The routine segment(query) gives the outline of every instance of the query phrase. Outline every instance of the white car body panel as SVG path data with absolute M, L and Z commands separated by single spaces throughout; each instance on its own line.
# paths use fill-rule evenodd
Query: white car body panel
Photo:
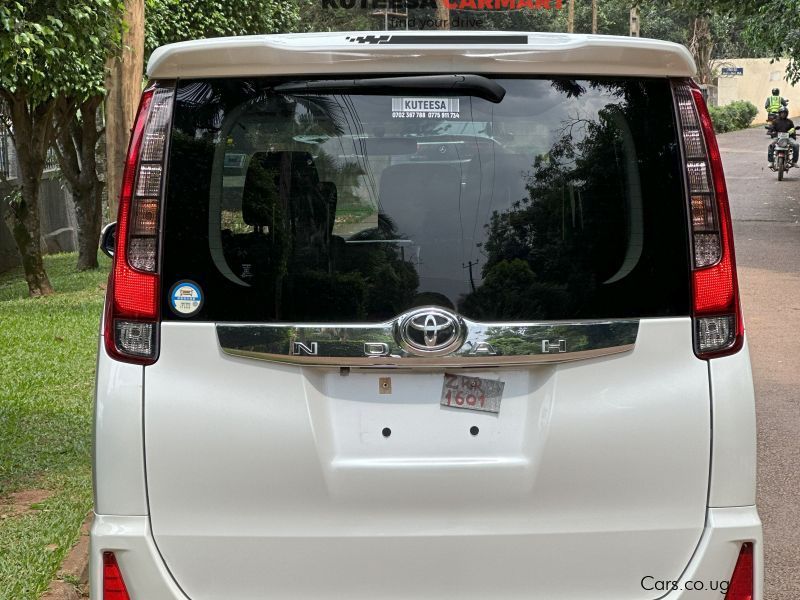
M 198 40 L 167 45 L 155 50 L 148 63 L 147 74 L 151 79 L 238 76 L 368 73 L 396 73 L 409 71 L 409 54 L 413 56 L 413 73 L 460 72 L 507 74 L 515 73 L 692 77 L 696 72 L 694 61 L 684 46 L 666 41 L 629 37 L 547 33 L 509 33 L 459 32 L 459 36 L 478 40 L 482 37 L 527 36 L 528 44 L 506 44 L 494 41 L 488 44 L 433 43 L 442 34 L 435 32 L 413 32 L 414 44 L 393 45 L 389 43 L 366 44 L 350 41 L 370 36 L 387 36 L 386 32 L 343 32 L 337 33 L 286 34 Z M 404 37 L 411 32 L 391 32 L 391 36 Z
M 96 377 L 96 395 L 94 427 L 94 481 L 95 509 L 98 513 L 108 515 L 148 515 L 145 483 L 143 429 L 143 366 L 114 361 L 107 355 L 102 336 L 99 341 Z
M 756 424 L 754 392 L 748 345 L 745 339 L 743 350 L 733 355 L 708 361 L 713 404 L 712 417 L 713 443 L 712 453 L 713 457 L 709 498 L 709 506 L 747 506 L 755 504 L 756 482 Z
M 598 589 L 617 600 L 649 597 L 630 573 L 652 573 L 662 578 L 678 578 L 692 556 L 704 527 L 710 448 L 710 417 L 706 362 L 695 359 L 691 343 L 691 321 L 687 318 L 642 320 L 636 348 L 630 353 L 600 359 L 495 371 L 507 383 L 500 416 L 442 409 L 439 404 L 442 372 L 353 371 L 345 378 L 334 368 L 286 366 L 227 356 L 219 349 L 213 324 L 163 323 L 161 357 L 145 374 L 145 438 L 150 514 L 156 543 L 173 575 L 191 598 L 255 597 L 267 579 L 275 596 L 372 598 L 388 587 L 397 597 L 512 597 L 598 598 Z M 378 375 L 392 376 L 392 396 L 378 396 Z M 441 558 L 470 556 L 481 568 L 464 569 L 464 562 Z M 472 424 L 482 429 L 475 439 L 468 434 Z M 388 440 L 380 435 L 385 425 L 394 431 Z

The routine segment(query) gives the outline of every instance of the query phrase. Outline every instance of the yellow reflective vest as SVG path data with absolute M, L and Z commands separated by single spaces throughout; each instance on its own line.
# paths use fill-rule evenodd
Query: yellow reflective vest
M 768 112 L 772 113 L 776 113 L 782 105 L 782 98 L 779 96 L 770 96 L 768 100 Z

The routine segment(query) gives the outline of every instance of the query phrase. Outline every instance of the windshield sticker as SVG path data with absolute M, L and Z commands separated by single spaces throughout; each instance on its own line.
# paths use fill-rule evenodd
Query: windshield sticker
M 430 118 L 459 119 L 459 98 L 408 97 L 410 98 L 392 98 L 392 118 Z
M 199 285 L 192 281 L 184 280 L 173 285 L 170 291 L 170 307 L 174 313 L 180 316 L 187 317 L 193 316 L 200 311 L 203 303 L 202 293 Z

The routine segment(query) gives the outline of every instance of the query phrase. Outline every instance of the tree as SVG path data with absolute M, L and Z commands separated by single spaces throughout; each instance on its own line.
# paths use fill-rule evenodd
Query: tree
M 124 18 L 125 27 L 122 42 L 122 51 L 110 57 L 107 66 L 105 112 L 106 183 L 109 220 L 115 220 L 117 213 L 117 200 L 120 190 L 129 137 L 142 90 L 144 50 L 144 0 L 124 0 L 125 7 Z
M 146 0 L 145 13 L 145 55 L 148 56 L 157 47 L 164 44 L 192 39 L 239 35 L 276 33 L 291 31 L 299 18 L 297 2 L 288 3 L 272 0 Z
M 53 142 L 57 130 L 85 99 L 102 92 L 102 78 L 97 78 L 111 46 L 117 44 L 120 19 L 118 0 L 28 0 L 24 3 L 12 0 L 0 4 L 0 97 L 8 106 L 8 119 L 18 160 L 19 172 L 19 193 L 8 207 L 8 220 L 20 253 L 30 294 L 34 296 L 50 294 L 53 290 L 44 268 L 40 246 L 40 227 L 38 207 L 40 184 L 48 149 Z
M 705 13 L 711 15 L 712 31 L 715 24 L 733 23 L 736 25 L 714 38 L 727 48 L 724 55 L 738 54 L 739 56 L 770 55 L 774 58 L 788 58 L 787 79 L 794 84 L 800 81 L 800 0 L 764 0 L 757 2 L 742 2 L 738 0 L 668 0 L 668 4 L 685 12 L 696 14 Z M 729 51 L 728 36 L 741 44 L 744 51 L 733 53 Z
M 450 29 L 450 11 L 448 6 L 444 0 L 436 0 L 436 28 L 446 30 Z
M 789 81 L 793 84 L 800 82 L 800 0 L 766 0 L 758 3 L 732 3 L 732 9 L 735 14 L 743 15 L 747 20 L 748 25 L 745 30 L 744 37 L 752 45 L 762 48 L 775 59 L 782 58 L 788 58 L 786 74 Z
M 367 9 L 361 10 L 333 7 L 320 7 L 320 0 L 299 0 L 300 10 L 299 20 L 295 26 L 296 30 L 302 32 L 349 31 L 363 31 L 383 27 L 383 18 L 378 25 L 377 17 L 373 16 Z
M 98 173 L 98 162 L 96 156 L 97 146 L 103 132 L 98 122 L 98 110 L 103 100 L 103 94 L 99 92 L 81 101 L 65 100 L 60 103 L 55 113 L 56 125 L 55 149 L 62 175 L 71 193 L 76 211 L 78 238 L 78 248 L 77 271 L 98 268 L 97 248 L 102 226 L 102 198 L 103 184 Z M 102 80 L 102 69 L 97 76 Z M 72 108 L 77 104 L 78 110 Z

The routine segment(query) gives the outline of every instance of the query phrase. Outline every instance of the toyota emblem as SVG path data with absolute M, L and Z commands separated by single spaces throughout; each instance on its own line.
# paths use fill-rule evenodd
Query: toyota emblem
M 439 356 L 448 354 L 456 350 L 463 344 L 466 337 L 466 328 L 461 318 L 446 310 L 434 307 L 427 307 L 417 309 L 400 316 L 395 325 L 395 334 L 398 342 L 407 352 L 422 356 Z

